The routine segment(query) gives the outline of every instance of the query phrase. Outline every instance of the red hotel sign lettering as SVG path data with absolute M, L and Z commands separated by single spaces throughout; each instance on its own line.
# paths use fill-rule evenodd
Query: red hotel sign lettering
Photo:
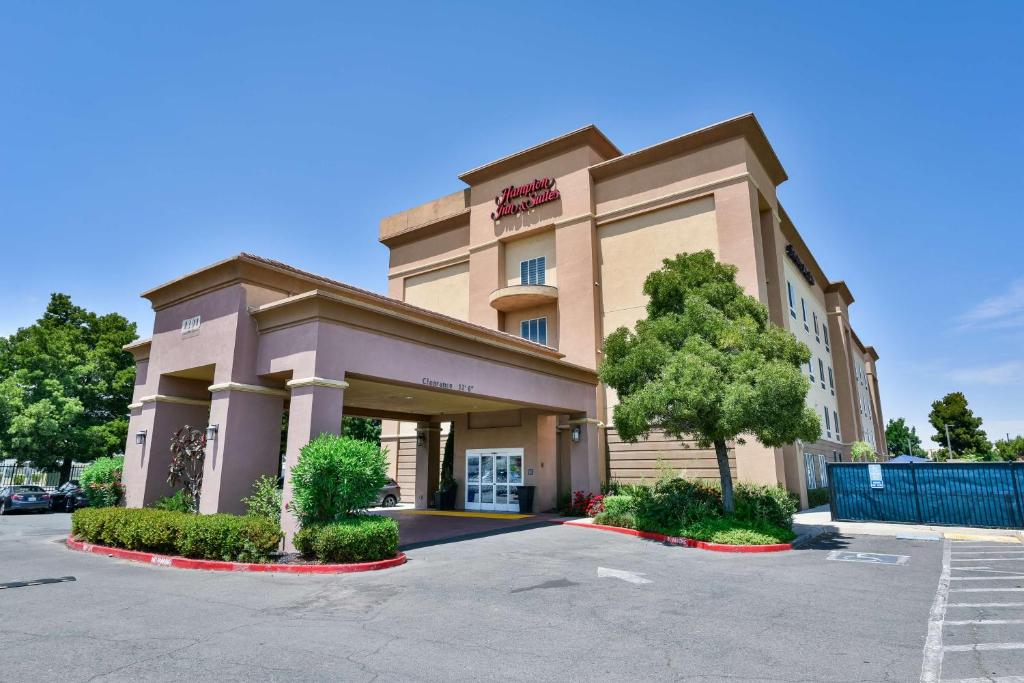
M 505 216 L 522 213 L 536 206 L 559 199 L 561 194 L 554 188 L 555 178 L 540 178 L 521 186 L 510 186 L 504 189 L 495 197 L 496 210 L 490 214 L 493 221 Z

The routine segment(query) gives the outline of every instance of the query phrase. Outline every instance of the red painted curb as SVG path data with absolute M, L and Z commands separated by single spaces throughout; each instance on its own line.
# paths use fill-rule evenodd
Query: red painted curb
M 384 569 L 404 564 L 407 560 L 406 554 L 400 552 L 394 558 L 371 562 L 340 564 L 318 564 L 304 565 L 234 562 L 198 559 L 164 555 L 97 545 L 77 540 L 70 536 L 66 540 L 67 548 L 74 550 L 151 564 L 186 569 L 198 569 L 216 571 L 247 572 L 269 572 L 303 574 L 327 574 L 360 572 Z
M 793 549 L 791 543 L 763 545 L 732 545 L 712 543 L 683 537 L 673 537 L 662 534 L 593 523 L 582 523 L 574 521 L 567 521 L 555 520 L 554 523 L 581 528 L 590 528 L 643 538 L 683 547 L 687 547 L 719 552 L 742 553 L 759 553 L 789 551 Z

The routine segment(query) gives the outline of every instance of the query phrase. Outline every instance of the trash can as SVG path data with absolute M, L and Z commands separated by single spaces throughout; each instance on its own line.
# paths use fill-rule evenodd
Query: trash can
M 530 485 L 528 486 L 518 486 L 517 488 L 519 508 L 519 513 L 532 513 L 534 500 L 535 486 Z

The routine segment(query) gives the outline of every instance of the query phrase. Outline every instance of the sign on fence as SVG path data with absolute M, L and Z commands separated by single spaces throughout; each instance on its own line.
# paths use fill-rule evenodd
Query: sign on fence
M 880 464 L 869 464 L 867 469 L 871 488 L 874 489 L 884 489 L 884 484 L 882 474 L 882 469 Z

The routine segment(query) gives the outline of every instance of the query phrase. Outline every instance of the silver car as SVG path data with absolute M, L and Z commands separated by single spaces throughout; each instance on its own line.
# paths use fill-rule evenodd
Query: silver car
M 401 488 L 397 482 L 393 479 L 389 479 L 386 485 L 380 489 L 378 505 L 381 507 L 393 507 L 397 505 L 401 498 Z

